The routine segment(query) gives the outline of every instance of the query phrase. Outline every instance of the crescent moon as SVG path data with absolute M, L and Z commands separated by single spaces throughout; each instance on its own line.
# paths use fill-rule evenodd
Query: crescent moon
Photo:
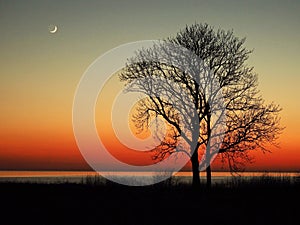
M 57 32 L 57 28 L 58 30 L 57 26 L 53 26 L 55 27 L 51 30 L 50 29 L 50 33 L 52 33 L 52 34 Z

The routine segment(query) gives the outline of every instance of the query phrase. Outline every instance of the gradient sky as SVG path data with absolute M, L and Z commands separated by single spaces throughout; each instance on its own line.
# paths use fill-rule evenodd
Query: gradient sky
M 300 2 L 296 0 L 292 1 L 217 1 L 213 0 L 207 1 L 131 1 L 62 1 L 52 0 L 44 1 L 0 0 L 0 147 L 0 169 L 87 169 L 88 167 L 77 148 L 72 129 L 72 103 L 77 84 L 87 67 L 99 56 L 109 50 L 122 44 L 139 40 L 160 39 L 173 35 L 187 24 L 206 22 L 218 28 L 233 29 L 237 36 L 247 38 L 246 47 L 255 50 L 248 61 L 259 75 L 259 88 L 267 102 L 274 101 L 282 106 L 282 125 L 286 127 L 280 138 L 280 149 L 272 148 L 273 154 L 256 154 L 256 162 L 248 166 L 248 170 L 300 170 L 300 143 L 299 139 L 300 115 L 299 87 L 300 81 L 299 57 L 300 47 L 299 43 L 300 37 Z M 50 24 L 58 25 L 58 33 L 50 34 L 48 28 Z

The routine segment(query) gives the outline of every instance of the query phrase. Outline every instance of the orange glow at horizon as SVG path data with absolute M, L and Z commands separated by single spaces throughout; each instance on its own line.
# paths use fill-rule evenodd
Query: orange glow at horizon
M 98 102 L 96 108 L 96 120 L 99 136 L 112 155 L 122 161 L 134 165 L 148 165 L 153 163 L 151 152 L 143 152 L 132 150 L 123 145 L 117 138 L 111 125 L 111 117 L 110 119 L 112 104 L 116 95 L 123 87 L 123 85 L 119 83 L 116 74 L 108 81 L 106 86 L 99 95 Z M 291 170 L 294 171 L 298 171 L 299 169 L 300 154 L 298 150 L 299 148 L 297 144 L 291 144 L 288 140 L 288 137 L 283 134 L 279 138 L 280 148 L 272 146 L 267 147 L 271 152 L 262 153 L 261 150 L 253 151 L 249 154 L 254 158 L 253 163 L 246 164 L 246 170 L 253 171 L 259 170 L 266 171 L 270 170 L 287 171 Z M 216 170 L 224 170 L 224 167 L 227 168 L 227 164 L 222 164 L 219 160 L 215 160 L 212 165 L 212 168 Z M 135 129 L 133 124 L 128 117 L 129 126 L 133 130 Z M 149 133 L 148 131 L 140 136 L 140 138 L 148 137 Z M 284 152 L 284 149 L 289 149 L 290 156 Z M 189 162 L 184 169 L 190 169 L 190 164 Z M 296 135 L 289 138 L 290 139 L 297 139 Z M 129 113 L 123 111 L 119 113 Z M 105 104 L 105 108 L 101 107 Z
M 76 144 L 72 129 L 72 125 L 70 117 L 71 113 L 61 113 L 56 109 L 57 113 L 47 117 L 40 110 L 36 112 L 24 111 L 23 116 L 17 118 L 15 114 L 2 113 L 1 118 L 2 121 L 0 133 L 0 169 L 41 170 L 89 170 L 91 169 L 81 154 Z M 118 81 L 117 76 L 113 76 L 108 82 L 100 94 L 95 109 L 96 115 L 95 119 L 99 136 L 107 148 L 113 156 L 121 161 L 134 165 L 149 165 L 154 163 L 152 159 L 152 153 L 140 151 L 132 150 L 123 145 L 117 138 L 111 124 L 111 110 L 114 99 L 117 93 L 123 88 L 123 84 Z M 271 153 L 262 154 L 259 150 L 250 154 L 254 157 L 254 163 L 246 165 L 246 170 L 257 171 L 300 171 L 300 148 L 298 143 L 297 126 L 287 118 L 283 118 L 283 124 L 286 128 L 278 141 L 280 144 L 280 148 L 270 147 Z M 213 170 L 223 170 L 222 164 L 217 159 L 212 166 Z M 147 132 L 143 132 L 138 138 L 145 138 L 151 133 Z M 134 126 L 129 119 L 130 127 L 133 131 Z M 189 165 L 183 169 L 190 169 Z M 10 117 L 15 119 L 9 119 Z
M 126 146 L 119 141 L 112 126 L 111 118 L 113 103 L 117 95 L 124 88 L 124 84 L 119 82 L 117 74 L 114 74 L 108 81 L 100 93 L 98 99 L 95 110 L 96 114 L 96 118 L 95 119 L 99 137 L 108 151 L 117 159 L 123 162 L 133 165 L 150 165 L 154 163 L 152 159 L 152 155 L 151 151 L 139 151 L 131 149 Z M 129 127 L 134 135 L 142 140 L 147 137 L 151 134 L 147 131 L 138 135 L 134 130 L 135 128 L 130 118 L 128 118 Z M 132 112 L 121 111 L 120 113 L 128 113 L 132 114 Z

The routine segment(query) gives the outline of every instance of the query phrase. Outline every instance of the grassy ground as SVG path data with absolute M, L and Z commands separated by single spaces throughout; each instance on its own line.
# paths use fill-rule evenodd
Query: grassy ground
M 298 205 L 300 201 L 300 182 L 298 178 L 272 177 L 265 176 L 246 180 L 236 179 L 226 183 L 215 185 L 210 191 L 202 187 L 198 190 L 194 190 L 187 184 L 175 184 L 169 181 L 146 187 L 131 187 L 119 185 L 109 182 L 105 182 L 89 178 L 85 180 L 80 184 L 70 184 L 66 183 L 60 184 L 6 183 L 0 183 L 0 191 L 1 211 L 0 224 L 6 225 L 13 224 L 26 224 L 57 225 L 61 224 L 82 225 L 102 224 L 107 225 L 152 225 L 161 224 L 165 225 L 206 224 L 230 225 L 259 224 L 278 224 L 283 225 L 300 224 L 300 215 Z

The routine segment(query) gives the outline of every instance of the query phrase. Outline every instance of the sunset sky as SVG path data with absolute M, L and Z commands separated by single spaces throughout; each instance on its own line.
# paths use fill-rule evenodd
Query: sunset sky
M 266 102 L 277 102 L 283 109 L 281 116 L 281 123 L 285 128 L 279 140 L 280 148 L 270 148 L 273 153 L 255 154 L 255 162 L 247 166 L 246 170 L 285 170 L 300 171 L 300 143 L 299 139 L 300 115 L 300 70 L 299 66 L 300 38 L 300 2 L 296 0 L 292 1 L 240 1 L 236 0 L 222 1 L 211 0 L 203 1 L 190 0 L 158 1 L 110 1 L 66 1 L 50 0 L 44 1 L 0 0 L 0 161 L 0 170 L 83 170 L 89 168 L 77 147 L 72 128 L 72 105 L 77 85 L 86 69 L 96 58 L 113 48 L 129 42 L 161 39 L 174 35 L 187 24 L 200 23 L 205 22 L 217 28 L 233 29 L 236 36 L 247 38 L 246 47 L 254 50 L 248 62 L 259 75 L 259 88 Z M 107 143 L 116 143 L 110 128 L 98 126 L 99 131 Z M 49 32 L 49 25 L 57 25 L 58 31 L 53 34 Z M 98 106 L 100 111 L 109 109 L 110 105 L 108 97 L 107 105 Z M 106 95 L 113 94 L 117 90 L 110 89 Z M 135 156 L 126 160 L 135 163 Z M 124 159 L 129 156 L 120 154 Z M 98 122 L 101 126 L 101 117 Z

